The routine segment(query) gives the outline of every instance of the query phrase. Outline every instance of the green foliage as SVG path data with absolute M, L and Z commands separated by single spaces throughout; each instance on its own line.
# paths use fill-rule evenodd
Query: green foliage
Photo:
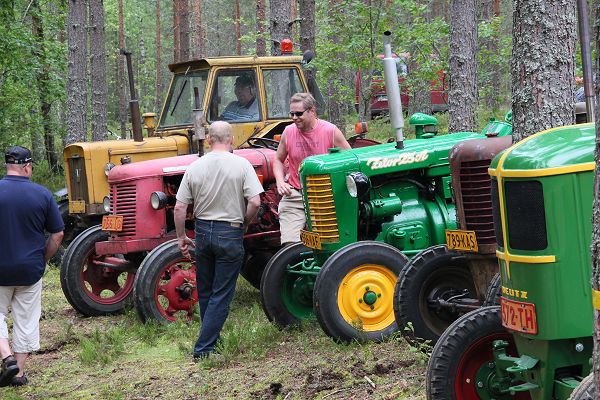
M 82 363 L 87 364 L 109 364 L 117 358 L 125 353 L 126 339 L 125 328 L 118 326 L 107 329 L 102 332 L 97 328 L 95 329 L 90 337 L 82 337 L 80 340 L 80 352 L 79 357 Z
M 66 187 L 65 177 L 63 173 L 57 173 L 51 169 L 47 161 L 44 160 L 34 162 L 34 166 L 33 173 L 31 179 L 32 181 L 40 184 L 48 188 L 52 193 L 63 188 Z

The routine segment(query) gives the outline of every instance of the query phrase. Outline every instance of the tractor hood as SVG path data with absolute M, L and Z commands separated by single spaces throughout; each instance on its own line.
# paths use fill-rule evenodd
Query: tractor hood
M 448 167 L 448 154 L 454 145 L 465 140 L 485 138 L 483 134 L 471 132 L 459 132 L 457 133 L 420 139 L 405 140 L 403 149 L 397 149 L 395 143 L 390 143 L 342 151 L 335 150 L 326 155 L 312 156 L 303 161 L 300 171 L 303 175 L 312 174 L 328 174 L 347 171 L 360 171 L 369 176 L 419 169 L 428 169 L 435 175 L 435 167 Z
M 594 169 L 594 155 L 595 127 L 593 123 L 587 123 L 549 129 L 533 135 L 519 142 L 498 155 L 493 161 L 490 167 L 490 174 L 505 176 L 515 175 L 523 176 L 522 171 L 536 170 L 536 176 L 545 175 L 552 175 Z
M 183 175 L 190 164 L 199 159 L 198 155 L 185 155 L 138 162 L 116 166 L 110 171 L 108 178 L 109 183 L 113 184 L 156 176 L 159 177 L 173 175 Z M 272 171 L 272 167 L 275 154 L 275 150 L 260 148 L 252 149 L 244 149 L 234 150 L 234 154 L 246 158 L 253 166 L 259 175 L 266 181 L 270 181 L 274 179 Z

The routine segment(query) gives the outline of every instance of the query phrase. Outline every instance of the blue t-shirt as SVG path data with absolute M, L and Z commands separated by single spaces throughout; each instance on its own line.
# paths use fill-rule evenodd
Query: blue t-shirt
M 45 268 L 45 245 L 46 241 L 45 232 L 56 233 L 64 230 L 64 224 L 56 203 L 50 191 L 41 185 L 31 182 L 27 177 L 11 175 L 6 175 L 0 182 L 0 286 L 23 286 L 35 284 L 43 275 Z

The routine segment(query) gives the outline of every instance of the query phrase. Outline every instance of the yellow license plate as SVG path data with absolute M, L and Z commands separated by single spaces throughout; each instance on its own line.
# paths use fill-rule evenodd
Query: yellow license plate
M 123 230 L 123 216 L 116 215 L 112 215 L 108 216 L 104 215 L 102 221 L 102 230 L 107 231 L 115 231 L 119 232 Z
M 478 246 L 475 233 L 474 231 L 452 230 L 445 230 L 446 239 L 446 243 L 449 250 L 457 250 L 473 252 L 478 252 Z
M 302 230 L 300 236 L 302 243 L 306 246 L 310 248 L 317 249 L 321 250 L 321 243 L 319 234 Z
M 523 333 L 535 335 L 538 333 L 538 329 L 536 317 L 535 305 L 531 303 L 519 302 L 501 297 L 501 307 L 502 325 L 508 329 Z

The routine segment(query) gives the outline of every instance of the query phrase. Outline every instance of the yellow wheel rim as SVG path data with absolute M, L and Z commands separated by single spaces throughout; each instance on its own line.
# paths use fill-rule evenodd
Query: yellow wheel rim
M 380 331 L 394 323 L 393 300 L 394 289 L 397 277 L 392 271 L 382 265 L 372 264 L 364 264 L 349 272 L 340 283 L 338 290 L 338 308 L 344 320 L 358 329 L 368 332 Z

